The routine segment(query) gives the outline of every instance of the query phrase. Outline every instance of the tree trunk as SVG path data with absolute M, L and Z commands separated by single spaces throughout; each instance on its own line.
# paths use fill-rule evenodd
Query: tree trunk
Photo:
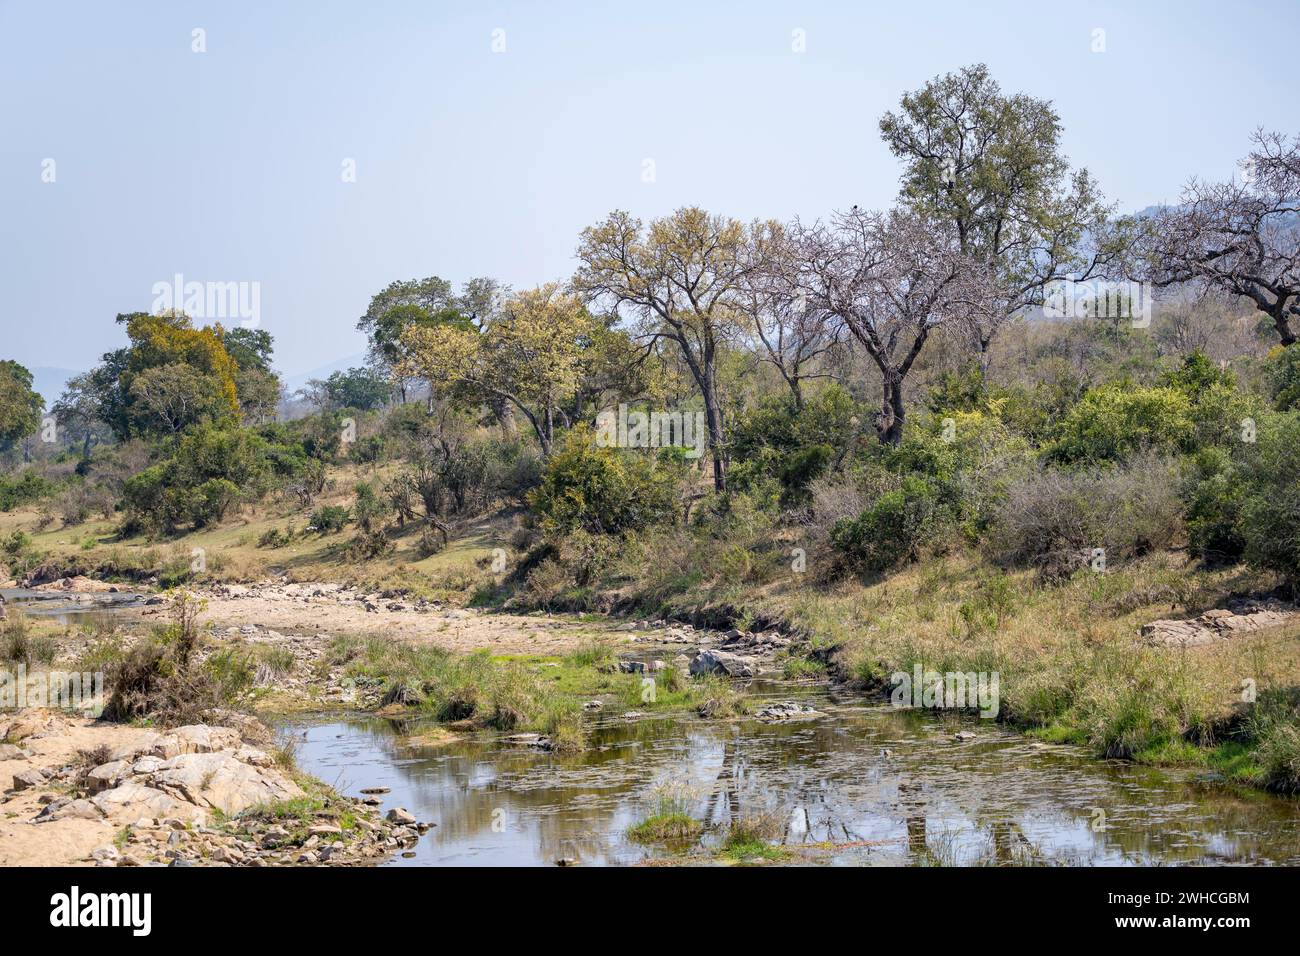
M 713 461 L 714 483 L 715 491 L 722 492 L 726 490 L 726 479 L 727 463 L 725 455 L 722 408 L 716 394 L 716 385 L 710 375 L 705 396 L 706 420 L 709 432 L 709 446 Z
M 905 418 L 905 411 L 902 386 L 903 382 L 902 376 L 896 371 L 882 371 L 882 402 L 876 425 L 879 440 L 883 444 L 897 446 L 901 443 Z
M 1278 308 L 1271 316 L 1274 320 L 1276 329 L 1280 337 L 1282 346 L 1292 346 L 1297 340 L 1296 336 L 1290 326 L 1286 310 L 1282 308 Z

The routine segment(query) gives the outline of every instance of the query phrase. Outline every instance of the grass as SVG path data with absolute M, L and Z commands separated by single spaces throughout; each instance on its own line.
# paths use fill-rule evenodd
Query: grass
M 779 824 L 774 814 L 758 814 L 741 817 L 731 823 L 719 850 L 721 857 L 737 862 L 763 861 L 770 862 L 781 861 L 787 857 L 788 851 L 772 843 L 779 833 Z
M 517 659 L 495 659 L 486 651 L 459 655 L 438 647 L 422 646 L 377 637 L 337 640 L 330 653 L 345 661 L 348 676 L 376 681 L 384 688 L 384 706 L 419 709 L 445 722 L 466 721 L 504 731 L 536 731 L 550 736 L 555 747 L 562 750 L 581 749 L 584 737 L 580 703 L 554 686 L 538 670 Z
M 627 830 L 628 839 L 642 843 L 679 843 L 692 842 L 697 839 L 703 830 L 703 824 L 683 812 L 656 813 Z

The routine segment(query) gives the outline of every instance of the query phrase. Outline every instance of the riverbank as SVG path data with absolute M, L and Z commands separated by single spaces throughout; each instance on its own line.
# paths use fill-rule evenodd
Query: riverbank
M 275 745 L 268 729 L 254 719 L 234 714 L 223 715 L 233 726 L 198 724 L 162 731 L 146 727 L 108 723 L 62 712 L 26 709 L 0 719 L 0 865 L 96 866 L 211 865 L 226 866 L 369 865 L 413 844 L 425 828 L 403 813 L 382 817 L 378 806 L 342 796 L 294 766 L 291 752 Z

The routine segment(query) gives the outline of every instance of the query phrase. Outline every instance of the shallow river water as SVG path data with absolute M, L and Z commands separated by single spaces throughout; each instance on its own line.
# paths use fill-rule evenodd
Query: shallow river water
M 707 721 L 683 714 L 626 721 L 612 714 L 593 719 L 590 749 L 570 756 L 512 746 L 492 733 L 433 747 L 412 742 L 422 724 L 365 717 L 282 727 L 297 738 L 301 768 L 354 796 L 364 787 L 388 787 L 384 807 L 404 806 L 418 818 L 435 824 L 409 857 L 397 857 L 390 865 L 554 865 L 560 858 L 586 864 L 629 864 L 652 858 L 705 859 L 732 817 L 762 815 L 776 823 L 775 841 L 787 846 L 791 863 L 963 865 L 1008 863 L 1056 865 L 1217 864 L 1300 864 L 1300 801 L 1229 789 L 1197 775 L 1096 760 L 1073 748 L 1041 744 L 977 719 L 962 723 L 832 695 L 826 688 L 765 686 L 758 699 L 801 699 L 828 714 L 818 721 L 782 724 Z M 693 858 L 627 839 L 626 830 L 652 812 L 665 792 L 685 799 L 708 828 Z M 960 729 L 976 731 L 975 740 L 956 741 Z

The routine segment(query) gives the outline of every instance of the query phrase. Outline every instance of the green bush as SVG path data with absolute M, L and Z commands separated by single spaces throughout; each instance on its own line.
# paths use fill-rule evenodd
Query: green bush
M 729 439 L 732 462 L 728 484 L 739 492 L 759 492 L 767 480 L 779 483 L 780 504 L 789 507 L 807 503 L 809 485 L 824 473 L 835 457 L 837 451 L 850 445 L 857 428 L 853 417 L 866 414 L 844 389 L 837 385 L 830 385 L 807 398 L 800 409 L 788 394 L 770 398 L 737 417 L 731 425 Z
M 271 468 L 267 456 L 267 443 L 258 435 L 245 429 L 204 424 L 183 435 L 171 456 L 128 479 L 122 488 L 128 530 L 169 531 L 185 524 L 200 526 L 221 521 L 230 507 L 239 500 L 254 500 L 266 491 L 271 479 Z
M 540 485 L 528 495 L 529 504 L 546 531 L 561 534 L 581 530 L 594 534 L 620 534 L 643 529 L 672 520 L 676 510 L 681 469 L 675 462 L 651 458 L 639 452 L 596 446 L 590 429 L 580 428 L 568 433 L 558 451 L 547 462 Z
M 867 574 L 877 574 L 918 557 L 923 546 L 936 538 L 951 515 L 943 503 L 936 485 L 932 481 L 917 475 L 909 475 L 903 478 L 899 487 L 884 494 L 857 517 L 839 521 L 831 530 L 831 541 L 850 567 Z
M 1244 541 L 1246 558 L 1258 567 L 1278 573 L 1295 588 L 1300 588 L 1300 412 L 1289 412 L 1284 414 L 1268 416 L 1260 421 L 1256 441 L 1246 445 L 1246 461 L 1242 468 L 1245 490 L 1240 512 L 1240 533 Z
M 1183 487 L 1190 551 L 1192 555 L 1212 563 L 1232 562 L 1240 558 L 1246 547 L 1240 524 L 1240 515 L 1245 489 L 1242 476 L 1228 453 L 1220 448 L 1207 448 L 1192 457 Z
M 1272 355 L 1271 382 L 1271 390 L 1275 408 L 1281 411 L 1300 410 L 1300 346 L 1293 345 L 1286 347 L 1278 347 Z
M 1192 446 L 1195 432 L 1192 401 L 1184 390 L 1173 387 L 1137 388 L 1124 383 L 1114 383 L 1088 391 L 1057 426 L 1055 440 L 1047 451 L 1050 459 L 1064 463 L 1100 463 L 1122 461 L 1144 450 L 1171 452 L 1188 450 Z
M 334 505 L 326 505 L 315 510 L 310 517 L 310 524 L 313 529 L 322 535 L 336 533 L 342 530 L 351 518 L 350 512 L 345 507 Z
M 52 495 L 56 489 L 55 484 L 35 471 L 30 469 L 14 477 L 0 475 L 0 511 L 10 511 Z

